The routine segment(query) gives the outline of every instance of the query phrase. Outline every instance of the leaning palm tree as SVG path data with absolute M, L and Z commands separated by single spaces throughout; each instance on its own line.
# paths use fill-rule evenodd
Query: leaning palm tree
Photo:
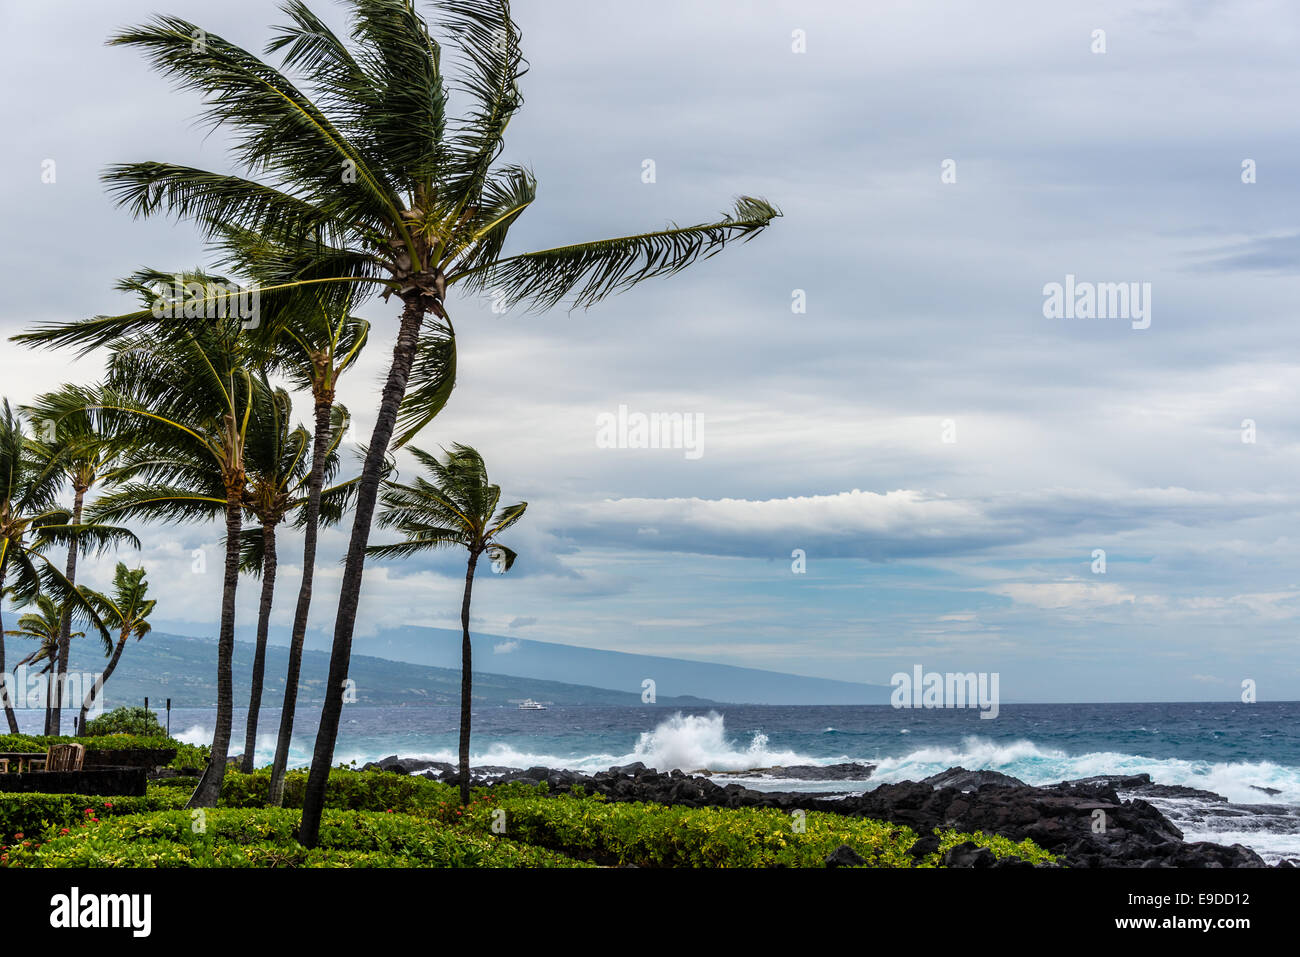
M 134 438 L 123 463 L 123 481 L 118 490 L 100 498 L 90 510 L 93 517 L 177 520 L 210 520 L 221 515 L 225 525 L 225 560 L 217 654 L 217 709 L 210 763 L 190 800 L 190 807 L 214 807 L 226 769 L 233 714 L 232 656 L 234 647 L 236 598 L 240 567 L 240 541 L 247 480 L 244 453 L 252 425 L 263 418 L 272 392 L 264 376 L 248 368 L 238 320 L 185 323 L 184 332 L 167 338 L 138 337 L 124 344 L 111 358 L 99 409 L 133 427 Z
M 82 391 L 66 387 L 40 396 L 31 405 L 20 407 L 31 422 L 39 424 L 33 446 L 47 469 L 65 480 L 74 493 L 70 519 L 73 525 L 82 525 L 87 495 L 103 483 L 112 481 L 120 452 L 120 438 L 105 431 L 104 418 L 85 406 Z M 72 610 L 70 606 L 64 609 L 59 651 L 54 674 L 56 694 L 47 710 L 46 735 L 58 735 L 61 731 L 61 715 L 70 648 Z M 74 535 L 68 545 L 65 576 L 70 583 L 76 584 L 78 556 L 87 549 Z
M 462 548 L 469 552 L 461 611 L 462 635 L 462 668 L 459 746 L 459 785 L 462 804 L 469 802 L 470 770 L 469 764 L 472 678 L 472 652 L 469 626 L 472 586 L 479 556 L 486 554 L 502 573 L 512 567 L 517 554 L 497 541 L 497 536 L 515 524 L 525 513 L 527 502 L 498 509 L 501 493 L 499 485 L 490 484 L 482 456 L 471 447 L 456 444 L 444 460 L 412 447 L 411 452 L 428 471 L 430 478 L 417 477 L 413 484 L 388 483 L 383 493 L 379 525 L 398 530 L 406 537 L 398 543 L 369 546 L 367 552 L 377 557 L 404 557 L 423 551 L 442 548 Z
M 0 406 L 0 595 L 11 594 L 21 606 L 35 601 L 39 593 L 81 611 L 101 634 L 106 634 L 102 621 L 63 572 L 56 568 L 43 551 L 52 544 L 66 544 L 74 540 L 100 550 L 124 544 L 140 547 L 135 535 L 123 528 L 99 524 L 74 524 L 71 513 L 57 506 L 59 476 L 48 469 L 25 430 L 23 419 L 4 401 Z M 2 694 L 5 713 L 11 733 L 19 733 L 10 695 Z M 4 643 L 0 636 L 0 675 L 6 675 Z
M 47 595 L 38 595 L 32 600 L 36 610 L 20 617 L 17 629 L 6 632 L 6 636 L 32 639 L 39 642 L 38 648 L 20 660 L 17 665 L 35 665 L 45 661 L 45 666 L 38 671 L 37 675 L 49 675 L 46 699 L 47 712 L 55 694 L 56 669 L 59 657 L 63 630 L 64 606 Z M 72 638 L 86 637 L 84 632 L 69 632 Z M 105 644 L 109 644 L 106 632 L 103 636 Z
M 147 597 L 149 586 L 144 568 L 129 569 L 125 563 L 118 562 L 115 571 L 112 594 L 108 595 L 88 589 L 82 591 L 108 627 L 118 634 L 112 646 L 111 657 L 104 671 L 87 693 L 81 707 L 76 727 L 79 734 L 85 734 L 86 717 L 97 696 L 102 695 L 104 686 L 115 670 L 128 640 L 134 637 L 138 642 L 153 629 L 148 620 L 158 601 Z
M 393 354 L 362 473 L 336 616 L 329 677 L 304 805 L 301 840 L 314 847 L 342 708 L 366 552 L 385 456 L 399 425 L 398 444 L 408 441 L 441 407 L 454 331 L 446 303 L 448 288 L 459 284 L 472 295 L 488 292 L 505 309 L 521 302 L 541 310 L 563 303 L 585 307 L 651 277 L 670 275 L 764 229 L 780 211 L 762 199 L 741 196 L 730 213 L 712 223 L 664 228 L 615 238 L 506 255 L 506 234 L 534 200 L 537 182 L 527 168 L 497 165 L 509 121 L 522 104 L 518 81 L 527 69 L 508 0 L 446 0 L 435 5 L 443 33 L 460 55 L 458 91 L 470 106 L 466 117 L 450 122 L 442 50 L 411 0 L 346 0 L 351 16 L 351 48 L 300 0 L 284 0 L 287 24 L 277 27 L 265 52 L 282 56 L 282 70 L 218 35 L 181 18 L 164 16 L 116 35 L 110 43 L 142 49 L 156 68 L 180 87 L 205 96 L 204 120 L 229 132 L 239 173 L 224 173 L 157 161 L 115 165 L 105 175 L 114 199 L 140 217 L 168 213 L 191 220 L 211 238 L 231 224 L 268 237 L 278 245 L 303 252 L 286 258 L 278 275 L 264 274 L 263 296 L 305 288 L 355 288 L 359 298 L 379 291 L 402 302 Z M 105 344 L 133 325 L 157 322 L 147 312 L 42 328 L 19 338 L 27 342 Z
M 262 585 L 255 645 L 242 772 L 253 772 L 257 732 L 263 688 L 266 650 L 278 568 L 278 528 L 291 517 L 301 527 L 313 520 L 307 513 L 311 506 L 310 480 L 314 475 L 332 479 L 339 466 L 338 450 L 347 426 L 346 408 L 334 405 L 322 462 L 307 458 L 307 451 L 313 443 L 311 435 L 304 427 L 290 428 L 291 399 L 285 390 L 276 390 L 257 426 L 251 429 L 245 451 L 247 488 L 244 498 L 245 511 L 258 523 L 241 534 L 241 569 L 261 578 Z M 332 525 L 340 521 L 357 482 L 353 479 L 317 492 L 314 524 Z

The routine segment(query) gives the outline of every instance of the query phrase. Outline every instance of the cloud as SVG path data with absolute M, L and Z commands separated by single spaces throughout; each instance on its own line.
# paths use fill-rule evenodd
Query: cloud
M 1180 488 L 1148 488 L 1112 493 L 1073 489 L 1047 489 L 1021 493 L 962 498 L 906 488 L 880 493 L 855 489 L 841 493 L 772 499 L 620 498 L 570 506 L 560 518 L 568 538 L 581 544 L 731 556 L 767 557 L 788 555 L 798 547 L 811 558 L 859 558 L 880 561 L 978 553 L 1000 547 L 1092 531 L 1107 535 L 1172 522 L 1200 526 L 1297 511 L 1297 497 L 1283 494 L 1202 492 Z
M 509 654 L 517 650 L 520 646 L 519 641 L 511 639 L 504 642 L 497 643 L 493 647 L 493 654 L 498 655 L 502 655 Z
M 990 592 L 1008 597 L 1015 602 L 1043 609 L 1075 609 L 1136 603 L 1137 597 L 1117 584 L 1064 581 L 1047 583 L 1009 583 L 989 588 Z

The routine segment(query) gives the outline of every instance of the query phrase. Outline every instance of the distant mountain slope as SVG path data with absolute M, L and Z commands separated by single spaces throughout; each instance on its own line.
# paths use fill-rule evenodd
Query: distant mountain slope
M 152 706 L 161 707 L 168 696 L 174 707 L 215 707 L 216 640 L 156 633 L 129 645 L 105 688 L 107 708 L 138 704 L 148 695 Z M 460 668 L 441 668 L 356 654 L 352 658 L 351 677 L 355 682 L 358 705 L 453 705 L 459 702 Z M 477 704 L 504 705 L 530 698 L 555 705 L 642 705 L 640 691 L 612 690 L 563 681 L 510 676 L 474 671 L 474 697 Z M 308 649 L 304 653 L 299 703 L 305 706 L 320 704 L 328 672 L 329 654 Z M 282 702 L 288 648 L 271 644 L 268 648 L 263 707 L 278 708 Z M 236 707 L 246 707 L 254 647 L 249 642 L 236 642 L 233 665 Z M 73 641 L 72 671 L 102 672 L 105 660 L 95 654 L 90 643 Z M 684 707 L 715 703 L 696 698 L 660 696 L 658 704 L 669 707 Z M 483 657 L 490 662 L 495 658 L 489 653 Z
M 563 644 L 480 634 L 474 637 L 474 661 L 493 674 L 575 682 L 625 690 L 640 695 L 644 679 L 653 679 L 661 703 L 667 695 L 693 695 L 717 701 L 781 705 L 840 705 L 889 703 L 891 687 L 825 679 L 722 664 L 592 649 Z M 358 646 L 383 657 L 439 667 L 456 667 L 461 640 L 460 631 L 409 626 L 358 640 Z

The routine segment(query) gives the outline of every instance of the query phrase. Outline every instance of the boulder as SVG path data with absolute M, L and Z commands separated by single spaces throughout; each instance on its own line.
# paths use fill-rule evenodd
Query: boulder
M 842 844 L 825 858 L 825 866 L 829 868 L 861 866 L 867 864 L 866 860 L 846 844 Z

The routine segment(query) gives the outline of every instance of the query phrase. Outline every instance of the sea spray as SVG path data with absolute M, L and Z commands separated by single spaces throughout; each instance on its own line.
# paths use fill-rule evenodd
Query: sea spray
M 638 761 L 662 771 L 679 770 L 739 771 L 783 765 L 822 763 L 817 759 L 791 751 L 774 751 L 770 749 L 768 736 L 760 731 L 754 732 L 747 747 L 741 748 L 727 737 L 723 715 L 713 712 L 703 715 L 684 715 L 678 712 L 662 722 L 653 730 L 641 733 L 628 762 Z

